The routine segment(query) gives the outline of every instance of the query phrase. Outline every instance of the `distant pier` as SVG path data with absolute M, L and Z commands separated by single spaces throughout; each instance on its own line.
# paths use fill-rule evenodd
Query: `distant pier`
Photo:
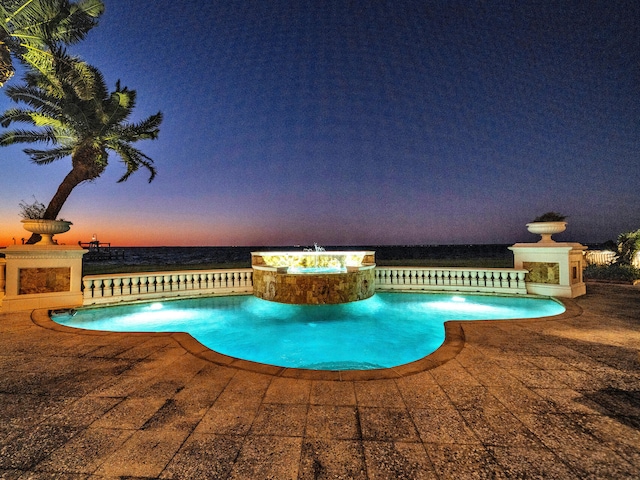
M 88 250 L 84 257 L 84 260 L 91 261 L 95 261 L 119 259 L 124 259 L 125 255 L 124 249 L 118 249 L 112 248 L 110 242 L 100 242 L 96 240 L 95 241 L 85 242 L 77 242 L 81 247 Z

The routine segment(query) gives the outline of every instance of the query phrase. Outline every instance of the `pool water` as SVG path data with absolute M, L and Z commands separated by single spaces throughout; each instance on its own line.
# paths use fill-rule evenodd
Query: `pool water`
M 473 320 L 527 318 L 557 315 L 566 310 L 560 303 L 550 299 L 472 295 L 392 293 L 378 293 L 369 299 L 345 304 L 331 305 L 295 305 L 275 303 L 250 296 L 213 297 L 108 307 L 80 309 L 76 312 L 52 315 L 52 319 L 59 324 L 86 329 L 125 332 L 187 332 L 211 350 L 234 357 L 276 366 L 322 370 L 362 370 L 393 367 L 417 360 L 435 351 L 444 342 L 444 322 L 448 320 Z

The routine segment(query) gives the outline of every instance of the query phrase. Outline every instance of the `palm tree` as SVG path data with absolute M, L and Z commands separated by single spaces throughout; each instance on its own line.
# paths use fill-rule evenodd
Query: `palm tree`
M 51 70 L 55 58 L 50 50 L 75 43 L 83 39 L 91 28 L 96 25 L 96 20 L 104 11 L 104 6 L 101 0 L 81 0 L 76 3 L 65 0 L 0 0 L 0 87 L 13 75 L 15 70 L 13 66 L 11 54 L 31 67 L 44 73 Z
M 6 93 L 14 102 L 26 104 L 26 108 L 12 108 L 0 115 L 0 125 L 7 127 L 14 122 L 26 123 L 36 128 L 32 130 L 15 129 L 0 134 L 0 147 L 21 143 L 45 143 L 48 149 L 23 149 L 34 163 L 43 165 L 71 156 L 72 169 L 63 180 L 47 207 L 43 219 L 55 219 L 73 189 L 80 184 L 98 178 L 107 166 L 110 151 L 116 153 L 126 166 L 126 171 L 118 181 L 122 182 L 141 167 L 145 167 L 150 173 L 149 182 L 153 180 L 156 174 L 153 160 L 132 145 L 136 141 L 157 138 L 162 118 L 160 111 L 136 124 L 127 122 L 136 105 L 136 92 L 120 85 L 119 80 L 113 93 L 108 91 L 102 74 L 95 68 L 77 59 L 73 59 L 74 63 L 82 64 L 81 68 L 92 75 L 90 98 L 86 99 L 79 96 L 76 89 L 62 78 L 59 84 L 51 83 L 49 77 L 38 72 L 27 73 L 24 85 L 6 87 Z M 32 236 L 30 242 L 36 239 Z

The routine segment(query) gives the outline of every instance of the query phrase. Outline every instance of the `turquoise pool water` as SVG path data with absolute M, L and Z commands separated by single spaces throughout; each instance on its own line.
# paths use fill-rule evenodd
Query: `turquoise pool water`
M 564 306 L 550 299 L 472 295 L 392 293 L 378 293 L 367 300 L 337 305 L 292 305 L 270 302 L 251 296 L 214 297 L 97 308 L 80 309 L 74 314 L 54 314 L 51 319 L 60 324 L 78 328 L 124 332 L 187 332 L 210 349 L 234 357 L 277 366 L 323 370 L 361 370 L 393 367 L 417 360 L 435 351 L 444 342 L 444 322 L 448 320 L 512 319 L 550 316 L 564 312 Z

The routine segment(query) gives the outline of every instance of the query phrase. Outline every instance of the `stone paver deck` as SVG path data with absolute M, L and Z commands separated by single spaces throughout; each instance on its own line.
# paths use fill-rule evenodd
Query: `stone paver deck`
M 214 363 L 175 334 L 107 334 L 85 333 L 54 326 L 42 312 L 0 315 L 0 479 L 114 479 L 118 478 L 213 479 L 397 479 L 542 478 L 547 479 L 640 478 L 640 290 L 637 286 L 589 285 L 586 296 L 567 302 L 569 313 L 549 319 L 452 324 L 459 337 L 419 368 L 365 377 L 296 376 L 290 371 L 253 371 Z

